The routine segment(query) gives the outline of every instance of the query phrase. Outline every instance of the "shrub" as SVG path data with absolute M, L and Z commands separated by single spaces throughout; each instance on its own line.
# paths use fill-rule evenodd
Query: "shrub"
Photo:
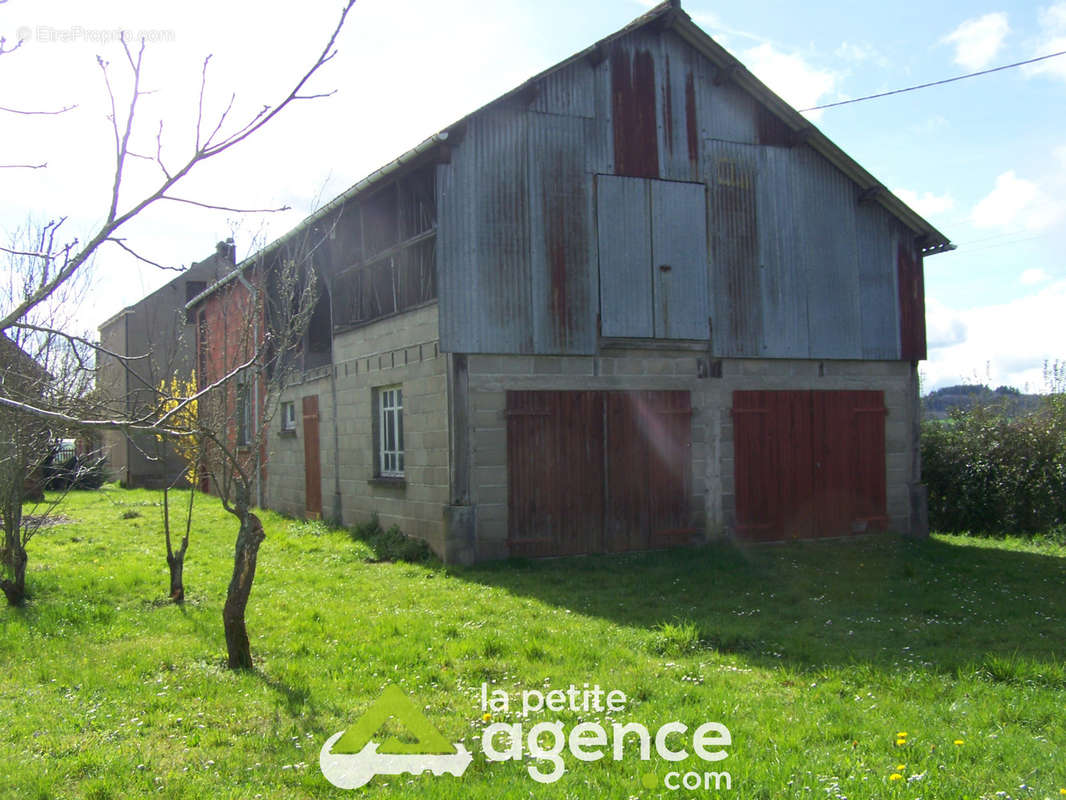
M 370 522 L 357 526 L 352 532 L 352 537 L 367 543 L 375 554 L 371 560 L 376 562 L 397 561 L 416 563 L 424 562 L 432 558 L 432 552 L 424 541 L 407 536 L 395 524 L 386 530 L 381 528 L 378 518 L 374 515 Z
M 921 441 L 923 476 L 929 492 L 929 516 L 932 529 L 996 534 L 1041 532 L 1066 523 L 1066 406 L 1061 395 L 1051 395 L 1036 411 L 1011 419 L 998 409 L 984 406 L 952 411 L 947 420 L 924 422 Z

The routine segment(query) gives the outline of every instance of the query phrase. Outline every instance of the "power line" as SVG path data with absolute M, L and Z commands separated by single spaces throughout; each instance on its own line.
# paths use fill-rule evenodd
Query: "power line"
M 954 77 L 927 83 L 846 100 L 816 106 L 799 110 L 801 113 L 810 111 L 821 110 L 884 97 L 950 83 L 970 78 L 989 74 L 1034 63 L 1065 55 L 1066 51 L 1061 51 L 1031 59 Z

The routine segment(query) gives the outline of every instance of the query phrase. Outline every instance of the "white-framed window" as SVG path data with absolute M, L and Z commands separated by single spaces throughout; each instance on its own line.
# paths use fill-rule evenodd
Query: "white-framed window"
M 297 426 L 295 407 L 295 403 L 291 401 L 281 403 L 281 430 L 286 432 L 295 431 Z
M 403 401 L 403 393 L 401 385 L 377 388 L 378 423 L 377 430 L 378 474 L 383 477 L 404 477 Z

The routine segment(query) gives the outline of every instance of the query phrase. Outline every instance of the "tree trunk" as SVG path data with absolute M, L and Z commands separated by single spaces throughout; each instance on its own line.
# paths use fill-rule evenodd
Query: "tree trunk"
M 184 548 L 167 557 L 167 561 L 170 573 L 170 596 L 173 602 L 179 604 L 183 603 L 184 597 L 183 574 L 183 568 L 185 551 Z
M 0 587 L 3 591 L 10 606 L 18 607 L 25 604 L 25 575 L 28 559 L 25 549 L 21 546 L 21 542 L 17 542 L 14 546 L 10 546 L 5 550 L 4 557 L 5 563 L 12 575 L 11 579 L 6 578 L 0 579 Z
M 258 549 L 265 536 L 261 523 L 256 514 L 246 511 L 239 514 L 241 522 L 235 549 L 234 568 L 223 611 L 224 628 L 228 654 L 228 666 L 232 669 L 251 669 L 253 665 L 245 622 L 245 612 L 254 579 Z

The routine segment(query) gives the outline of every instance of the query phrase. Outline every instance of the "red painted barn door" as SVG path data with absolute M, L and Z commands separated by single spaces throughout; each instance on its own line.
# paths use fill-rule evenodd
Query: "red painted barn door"
M 738 534 L 750 540 L 775 540 L 785 538 L 808 538 L 813 535 L 815 521 L 812 504 L 811 412 L 808 391 L 739 391 L 734 393 L 733 407 L 735 483 Z
M 602 542 L 603 500 L 603 394 L 598 392 L 508 391 L 507 396 L 507 415 L 509 540 L 511 555 L 534 556 L 567 555 L 595 552 Z
M 587 391 L 508 391 L 507 400 L 509 543 L 513 555 L 541 556 L 636 550 L 687 543 L 695 531 L 690 526 L 691 486 L 691 409 L 688 391 L 603 392 Z
M 304 439 L 305 483 L 305 511 L 307 519 L 320 519 L 322 510 L 321 471 L 319 429 L 318 396 L 307 396 L 302 399 L 302 416 Z
M 608 392 L 606 421 L 607 455 L 606 477 L 607 493 L 605 551 L 612 552 L 674 546 L 688 543 L 695 531 L 690 523 L 691 487 L 691 408 L 689 391 L 640 391 L 636 392 Z
M 736 532 L 745 539 L 762 540 L 840 536 L 874 527 L 883 527 L 886 521 L 886 491 L 883 393 L 879 391 L 736 391 L 733 397 Z

